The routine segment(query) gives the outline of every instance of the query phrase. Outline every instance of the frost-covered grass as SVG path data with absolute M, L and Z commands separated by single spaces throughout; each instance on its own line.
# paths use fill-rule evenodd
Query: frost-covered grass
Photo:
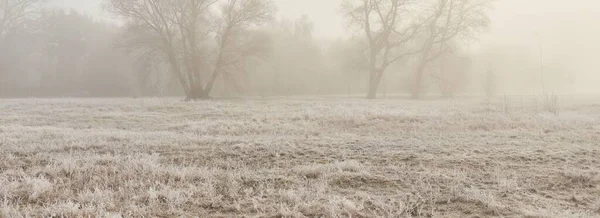
M 547 112 L 530 99 L 510 100 L 498 99 L 491 101 L 480 99 L 414 101 L 394 99 L 372 101 L 336 98 L 270 99 L 221 100 L 186 103 L 176 99 L 116 99 L 0 100 L 0 217 L 233 217 L 439 217 L 599 217 L 600 211 L 600 97 L 581 100 L 560 99 L 559 115 Z

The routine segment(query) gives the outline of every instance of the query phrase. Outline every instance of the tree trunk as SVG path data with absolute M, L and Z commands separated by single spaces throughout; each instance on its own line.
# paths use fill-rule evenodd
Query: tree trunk
M 430 57 L 434 43 L 435 36 L 433 35 L 434 31 L 432 30 L 429 37 L 426 41 L 423 48 L 422 53 L 419 59 L 417 67 L 414 73 L 414 82 L 411 95 L 413 99 L 419 99 L 421 96 L 423 87 L 423 76 L 425 68 L 430 61 L 431 61 Z M 439 18 L 440 14 L 439 12 L 433 23 Z
M 376 99 L 377 86 L 371 84 L 369 87 L 368 96 L 367 94 L 367 99 Z
M 369 85 L 368 90 L 367 99 L 376 99 L 377 95 L 378 86 L 379 86 L 382 75 L 382 74 L 374 70 L 371 70 L 370 76 L 369 79 Z
M 423 89 L 423 75 L 426 67 L 429 61 L 428 59 L 429 59 L 430 54 L 433 44 L 434 43 L 430 41 L 426 43 L 425 48 L 421 57 L 418 63 L 419 63 L 414 73 L 414 82 L 412 92 L 412 98 L 415 99 L 419 99 L 421 96 Z
M 219 75 L 222 73 L 221 70 L 223 58 L 223 51 L 226 47 L 222 44 L 221 43 L 219 54 L 218 54 L 216 63 L 211 76 L 208 81 L 208 83 L 202 92 L 202 99 L 210 99 L 209 94 L 210 94 Z M 223 40 L 225 40 L 226 35 L 225 35 Z
M 174 73 L 179 81 L 180 85 L 185 93 L 187 97 L 186 100 L 191 100 L 188 98 L 193 97 L 192 90 L 193 89 L 185 78 L 181 71 L 179 64 L 176 57 L 172 49 L 168 52 L 168 58 L 170 66 L 172 73 Z
M 414 99 L 418 99 L 421 97 L 423 86 L 423 77 L 424 71 L 426 64 L 423 60 L 419 65 L 415 71 L 415 78 L 412 90 L 412 98 Z
M 195 83 L 197 84 L 193 87 L 191 87 L 190 93 L 186 95 L 186 101 L 201 100 L 211 99 L 210 98 L 208 92 L 204 90 L 201 84 Z
M 220 74 L 220 70 L 219 69 L 215 69 L 208 83 L 203 91 L 202 96 L 203 99 L 208 99 L 211 92 L 217 79 Z
M 4 93 L 4 86 L 5 88 L 4 83 L 4 72 L 1 66 L 0 68 L 0 97 L 3 97 Z
M 377 91 L 379 83 L 380 77 L 381 79 L 381 75 L 377 70 L 376 66 L 377 60 L 377 54 L 378 52 L 372 48 L 371 49 L 369 63 L 369 81 L 368 88 L 367 99 L 376 99 L 377 95 Z

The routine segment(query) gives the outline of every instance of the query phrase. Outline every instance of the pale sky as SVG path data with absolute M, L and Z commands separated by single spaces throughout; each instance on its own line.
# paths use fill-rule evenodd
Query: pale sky
M 315 37 L 336 38 L 344 34 L 343 25 L 343 20 L 341 16 L 339 16 L 339 11 L 341 0 L 275 0 L 278 10 L 278 18 L 294 19 L 299 18 L 303 15 L 309 16 L 315 24 Z M 81 12 L 85 12 L 95 16 L 106 17 L 110 17 L 108 13 L 103 13 L 100 7 L 101 3 L 101 0 L 51 0 L 58 6 L 64 8 L 73 8 Z
M 340 8 L 341 0 L 276 0 L 278 7 L 280 17 L 286 17 L 291 19 L 299 17 L 303 15 L 308 15 L 315 24 L 315 36 L 319 37 L 336 38 L 345 34 L 343 20 L 340 14 Z
M 566 57 L 573 60 L 573 67 L 590 75 L 600 75 L 600 62 L 597 58 L 597 53 L 600 48 L 600 0 L 498 0 L 490 14 L 492 26 L 473 47 L 500 46 L 523 47 L 533 51 L 537 51 L 540 41 L 544 48 L 543 56 L 550 61 L 557 57 Z M 342 0 L 275 0 L 278 8 L 278 18 L 295 19 L 307 14 L 315 25 L 314 35 L 319 38 L 330 39 L 346 36 L 352 34 L 345 30 L 343 19 L 340 13 L 340 4 Z M 65 8 L 72 8 L 99 17 L 110 17 L 100 9 L 101 0 L 53 0 L 56 5 Z M 592 86 L 600 80 L 600 76 L 596 79 L 584 81 L 590 83 L 588 86 Z M 537 37 L 535 33 L 541 36 Z
M 545 32 L 551 33 L 555 32 L 567 31 L 579 34 L 583 34 L 592 29 L 600 29 L 600 1 L 596 0 L 497 0 L 496 6 L 491 13 L 492 27 L 488 35 L 495 35 L 491 38 L 516 39 L 523 40 L 525 29 L 542 33 L 543 36 Z M 343 20 L 339 12 L 341 0 L 275 0 L 278 8 L 278 17 L 284 17 L 288 19 L 295 19 L 307 14 L 315 24 L 315 36 L 319 37 L 334 38 L 348 34 L 345 30 Z M 64 8 L 72 8 L 95 16 L 106 17 L 110 16 L 101 11 L 100 4 L 101 0 L 51 0 L 57 5 Z

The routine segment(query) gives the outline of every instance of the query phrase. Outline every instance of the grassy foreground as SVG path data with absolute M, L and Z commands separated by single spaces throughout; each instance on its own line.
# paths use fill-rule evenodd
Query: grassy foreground
M 114 99 L 0 100 L 0 217 L 351 217 L 600 217 L 600 99 L 564 102 L 558 114 L 547 112 L 530 99 L 488 101 L 480 99 L 417 101 L 394 99 L 372 101 L 349 99 L 309 99 L 229 100 L 186 103 L 176 99 Z

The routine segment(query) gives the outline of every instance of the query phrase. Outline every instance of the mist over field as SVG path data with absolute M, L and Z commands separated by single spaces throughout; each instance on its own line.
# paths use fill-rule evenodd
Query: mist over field
M 453 77 L 456 81 L 449 82 L 457 95 L 480 95 L 485 93 L 485 81 L 490 70 L 494 74 L 495 92 L 500 95 L 538 95 L 545 92 L 560 94 L 600 94 L 597 84 L 599 64 L 594 55 L 600 46 L 597 26 L 599 2 L 580 0 L 570 2 L 537 0 L 531 1 L 499 0 L 487 4 L 484 12 L 489 20 L 488 24 L 474 32 L 452 38 L 454 56 L 468 60 L 459 72 L 436 72 L 443 61 L 428 63 L 423 72 L 423 92 L 428 95 L 439 95 L 441 87 L 438 76 Z M 3 49 L 4 58 L 1 95 L 7 97 L 87 96 L 91 97 L 112 96 L 116 97 L 181 95 L 185 94 L 172 74 L 166 73 L 167 69 L 154 69 L 158 73 L 140 72 L 139 54 L 124 48 L 124 32 L 128 25 L 125 18 L 107 10 L 106 2 L 99 0 L 76 1 L 70 0 L 44 1 L 40 10 L 44 11 L 41 28 L 45 28 L 46 34 L 39 34 L 30 39 L 21 37 L 4 43 L 16 46 Z M 355 66 L 348 66 L 347 62 L 360 63 L 356 58 L 365 57 L 364 31 L 356 28 L 344 13 L 341 0 L 315 1 L 274 0 L 269 21 L 254 29 L 265 33 L 269 43 L 264 45 L 266 56 L 230 73 L 232 82 L 225 82 L 219 75 L 213 95 L 219 96 L 359 95 L 368 91 L 369 69 L 359 69 Z M 413 54 L 403 58 L 386 69 L 384 82 L 376 88 L 380 95 L 390 93 L 398 95 L 410 94 L 415 84 L 415 68 L 419 68 L 419 54 Z M 72 42 L 76 37 L 78 45 L 63 45 L 65 54 L 57 54 L 51 47 L 61 44 L 52 36 L 61 33 Z M 71 25 L 71 33 L 61 29 L 47 29 L 51 26 Z M 80 14 L 60 19 L 54 18 L 58 12 Z M 107 61 L 102 55 L 125 57 Z M 108 66 L 96 66 L 95 62 L 112 63 Z M 204 63 L 205 72 L 215 67 Z M 210 33 L 207 39 L 201 39 L 205 43 L 212 43 Z M 304 38 L 299 38 L 298 31 L 306 31 Z M 307 29 L 298 29 L 298 23 L 304 23 Z M 61 60 L 75 69 L 61 66 Z M 204 58 L 214 63 L 216 57 Z M 206 48 L 207 53 L 213 52 L 215 48 Z M 74 53 L 74 58 L 62 57 Z M 299 66 L 287 64 L 292 61 Z M 22 43 L 28 46 L 17 46 Z
M 597 54 L 600 49 L 600 2 L 589 0 L 131 0 L 0 0 L 0 218 L 25 217 L 333 217 L 600 217 L 600 62 Z

